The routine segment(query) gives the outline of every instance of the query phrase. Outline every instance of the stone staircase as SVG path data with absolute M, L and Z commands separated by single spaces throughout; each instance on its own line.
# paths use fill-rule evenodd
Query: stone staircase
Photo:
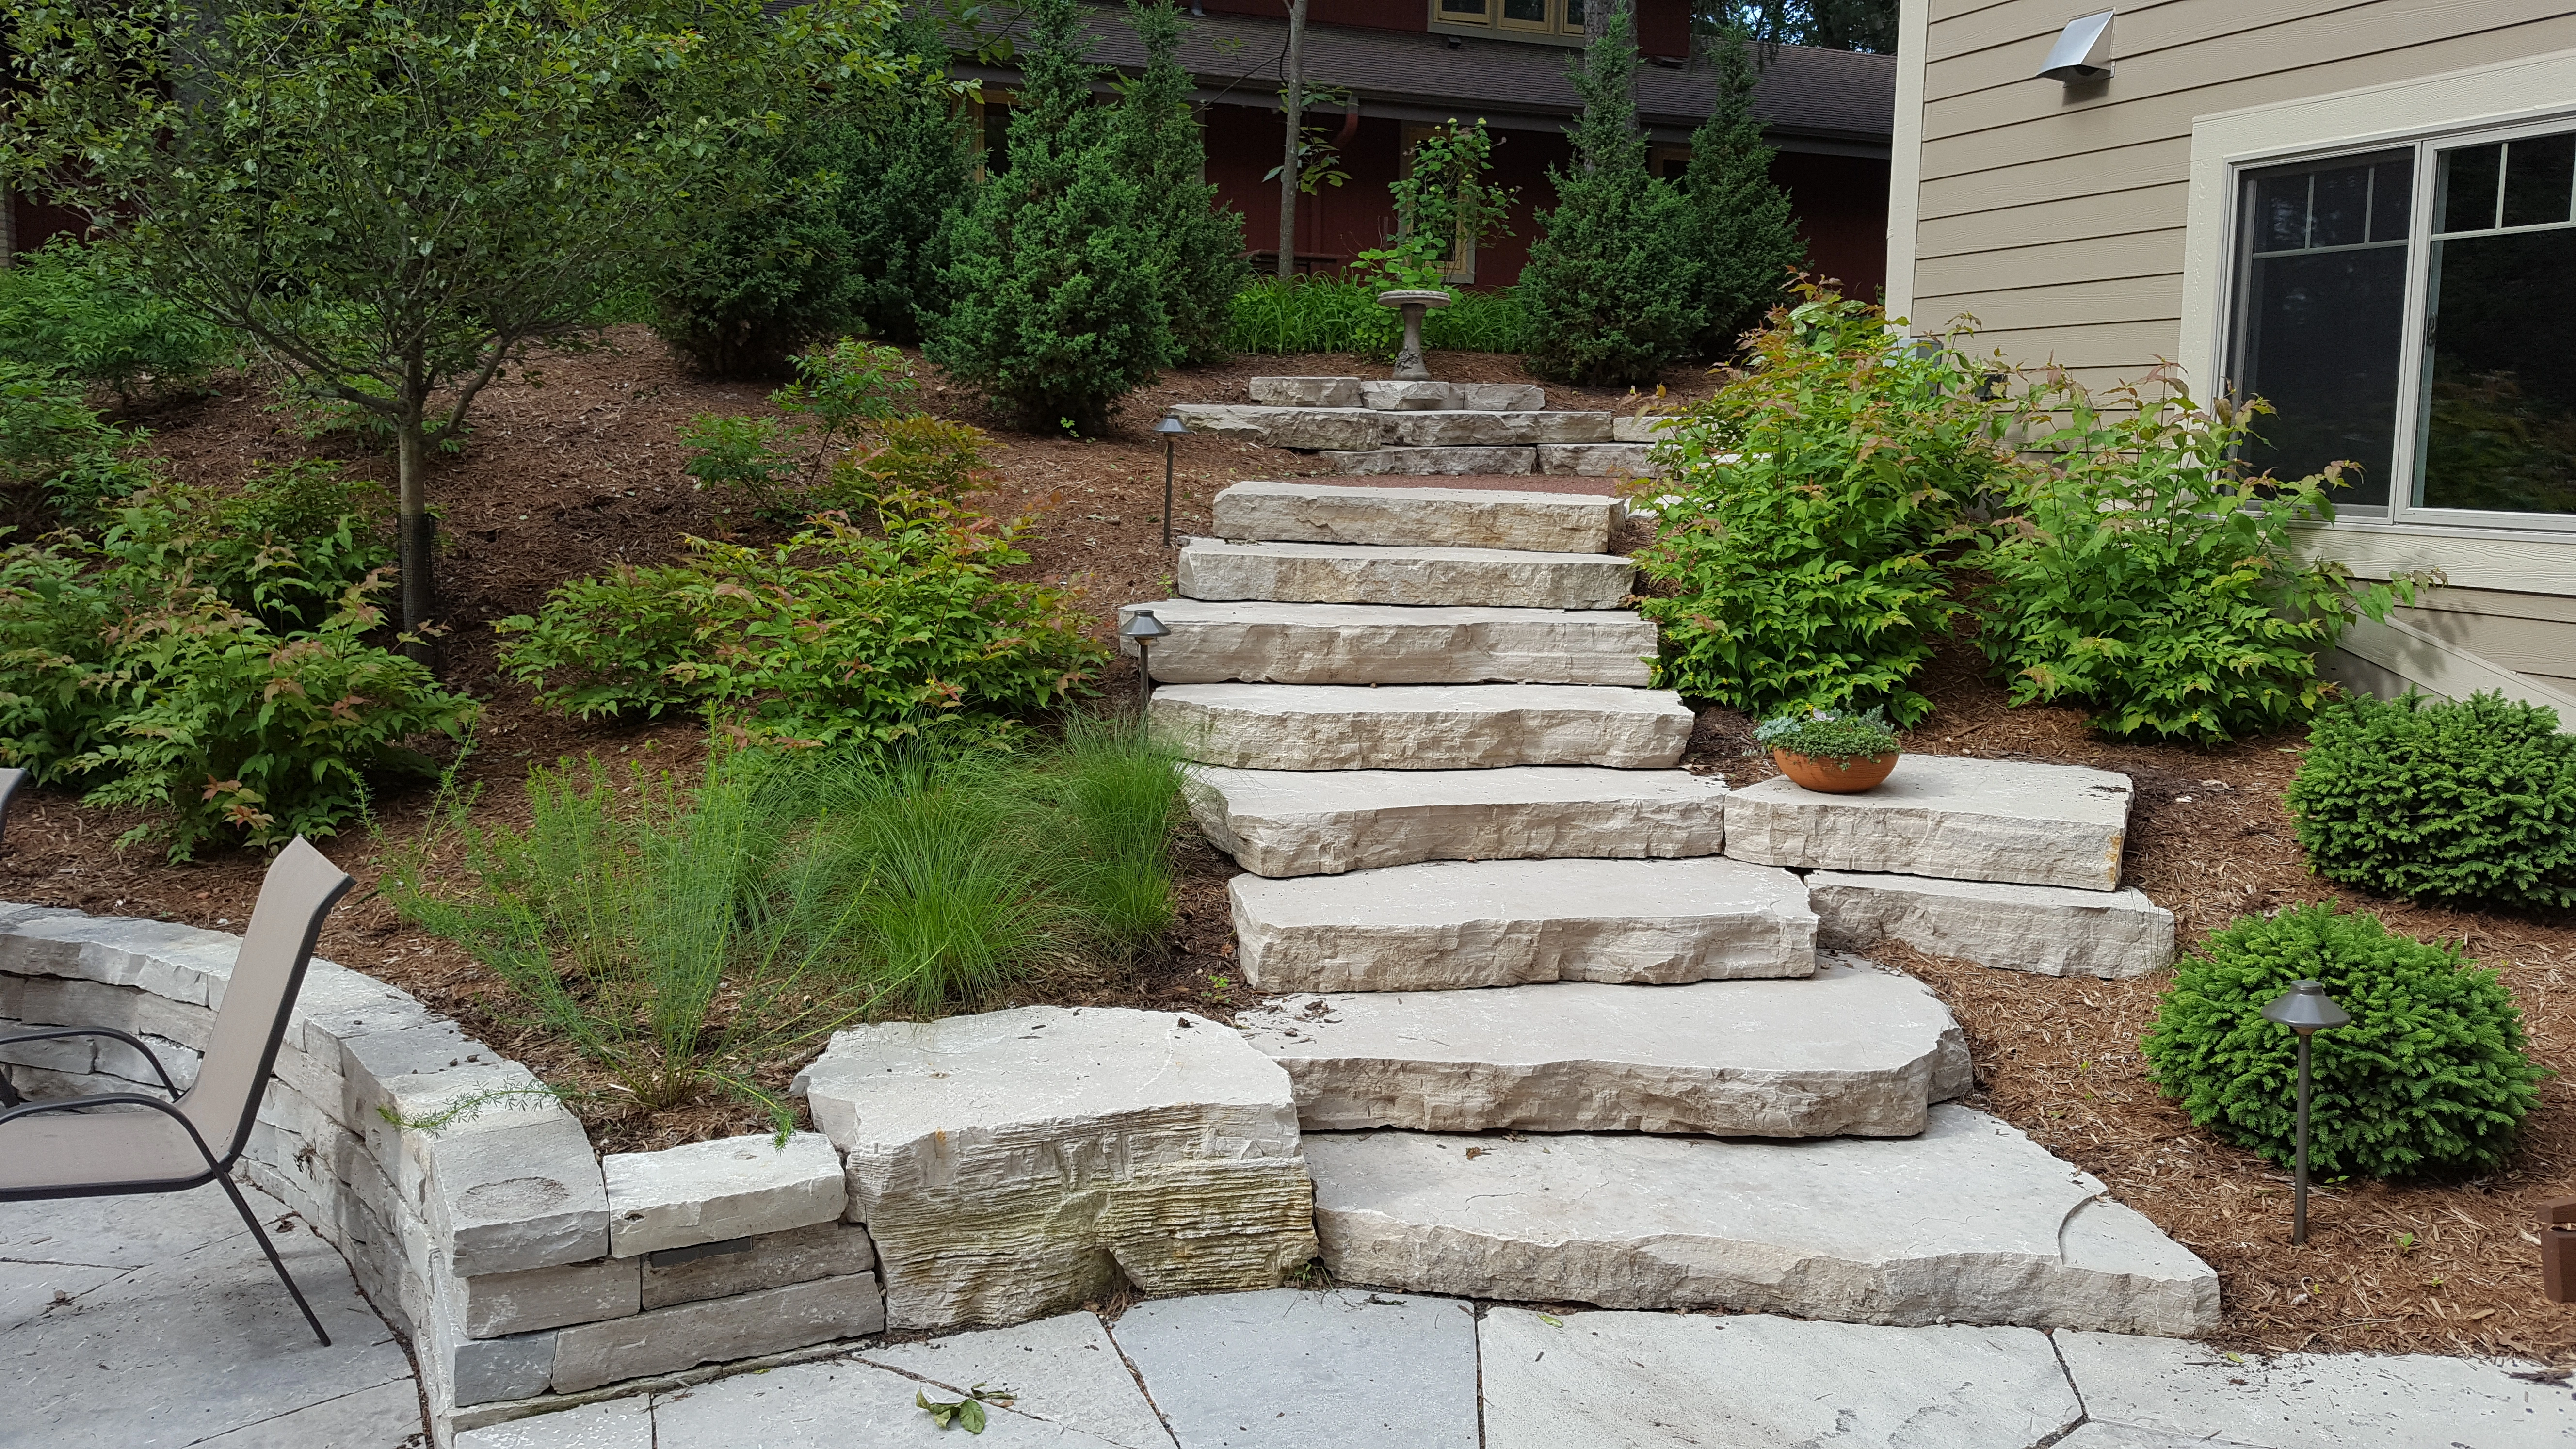
M 1316 455 L 1335 473 L 1358 476 L 1560 475 L 1622 478 L 1648 476 L 1652 420 L 1600 411 L 1547 410 L 1543 391 L 1535 385 L 1365 381 L 1349 377 L 1266 377 L 1251 380 L 1251 404 L 1191 404 L 1173 410 L 1192 431 Z
M 1178 599 L 1145 604 L 1172 632 L 1153 646 L 1152 727 L 1193 757 L 1187 799 L 1202 830 L 1249 871 L 1230 886 L 1243 982 L 1273 997 L 1242 1015 L 1244 1037 L 1287 1069 L 1295 1090 L 1325 1263 L 1344 1281 L 1394 1289 L 1629 1308 L 1730 1307 L 1872 1323 L 1975 1322 L 2189 1334 L 2216 1323 L 2215 1274 L 2087 1177 L 2000 1121 L 1950 1103 L 1972 1085 L 1966 1046 L 1947 1010 L 1916 980 L 1820 945 L 1911 932 L 1994 947 L 2018 970 L 2097 969 L 2090 942 L 2121 963 L 2153 955 L 2152 906 L 2114 886 L 2128 782 L 2099 772 L 2002 777 L 1938 768 L 1900 774 L 1860 819 L 1763 786 L 1735 794 L 1678 768 L 1694 719 L 1674 693 L 1645 688 L 1653 627 L 1623 608 L 1633 572 L 1607 549 L 1621 506 L 1609 496 L 1244 482 L 1215 500 L 1216 539 L 1182 546 Z M 1394 413 L 1426 386 L 1266 378 L 1253 387 L 1279 414 Z M 1472 415 L 1473 392 L 1452 387 L 1431 404 Z M 1953 859 L 2002 883 L 1943 881 Z M 1799 872 L 1833 870 L 1830 894 Z M 2000 906 L 1977 891 L 2024 892 Z

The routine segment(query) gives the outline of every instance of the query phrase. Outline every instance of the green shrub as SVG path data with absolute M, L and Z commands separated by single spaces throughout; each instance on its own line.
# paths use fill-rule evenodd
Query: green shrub
M 2477 968 L 2459 946 L 2426 944 L 2388 933 L 2374 915 L 2345 913 L 2329 902 L 2238 920 L 2209 938 L 2179 969 L 2142 1044 L 2158 1085 L 2198 1123 L 2287 1167 L 2295 1141 L 2295 1037 L 2261 1016 L 2262 1008 L 2302 979 L 2317 979 L 2353 1018 L 2350 1025 L 2313 1036 L 2311 1166 L 2325 1176 L 2405 1177 L 2495 1169 L 2511 1154 L 2519 1122 L 2537 1102 L 2536 1085 L 2546 1073 L 2528 1060 L 2520 1011 L 2493 971 Z
M 152 480 L 152 467 L 132 454 L 150 434 L 109 424 L 86 401 L 79 383 L 22 365 L 0 362 L 0 488 L 23 500 L 41 495 L 60 518 L 73 524 L 88 522 L 105 503 L 123 497 Z
M 1402 338 L 1400 317 L 1375 301 L 1377 289 L 1350 278 L 1297 274 L 1288 278 L 1260 277 L 1249 282 L 1230 302 L 1227 346 L 1233 351 L 1277 355 L 1342 352 L 1392 356 Z M 1444 317 L 1441 311 L 1426 316 L 1426 346 L 1431 320 Z
M 1521 288 L 1481 290 L 1453 290 L 1450 306 L 1426 312 L 1423 333 L 1426 349 L 1518 354 L 1533 350 L 1533 325 Z
M 265 628 L 282 633 L 316 627 L 343 608 L 346 592 L 392 562 L 391 501 L 377 483 L 347 477 L 334 462 L 303 461 L 262 469 L 231 490 L 165 481 L 138 492 L 110 512 L 97 549 L 112 565 L 210 590 L 226 606 L 256 617 Z
M 584 717 L 659 711 L 684 704 L 751 736 L 800 743 L 894 740 L 932 730 L 988 729 L 1003 718 L 1059 704 L 1087 683 L 1103 657 L 1065 590 L 998 576 L 1028 559 L 1018 546 L 1025 524 L 1002 524 L 922 493 L 901 493 L 874 500 L 872 533 L 828 514 L 783 544 L 767 549 L 690 539 L 683 563 L 630 569 L 558 586 L 538 615 L 503 620 L 502 665 L 518 678 L 538 684 L 545 703 Z
M 905 487 L 954 498 L 977 473 L 987 436 L 970 426 L 897 411 L 898 399 L 917 388 L 901 353 L 895 348 L 844 339 L 832 347 L 802 353 L 792 360 L 797 379 L 770 396 L 785 418 L 697 414 L 679 436 L 690 457 L 683 469 L 699 483 L 738 494 L 763 516 L 798 522 L 819 509 L 863 507 L 877 494 Z M 872 439 L 864 461 L 874 461 L 875 488 L 859 488 L 864 479 L 849 470 L 849 449 Z
M 2340 564 L 2298 561 L 2293 525 L 2332 517 L 2328 476 L 2288 481 L 2243 478 L 2232 459 L 2254 410 L 2219 404 L 2203 411 L 2178 391 L 2152 399 L 2123 386 L 2098 403 L 2081 385 L 2056 373 L 2021 399 L 2022 416 L 2039 422 L 2022 446 L 2026 463 L 1972 561 L 1992 579 L 1977 601 L 1980 647 L 2009 681 L 2011 703 L 2079 700 L 2095 708 L 2092 726 L 2115 737 L 2149 736 L 2213 744 L 2305 721 L 2326 694 L 2315 664 L 2356 613 L 2381 618 L 2413 585 L 2355 585 Z
M 1140 182 L 1139 221 L 1157 251 L 1150 267 L 1161 280 L 1176 363 L 1197 366 L 1224 360 L 1232 297 L 1246 282 L 1242 214 L 1217 204 L 1217 187 L 1207 182 L 1201 126 L 1191 106 L 1192 78 L 1176 59 L 1186 27 L 1171 0 L 1146 5 L 1129 0 L 1130 26 L 1145 48 L 1147 64 L 1141 75 L 1124 84 L 1114 143 L 1126 173 Z
M 937 11 L 911 6 L 894 33 L 913 69 L 891 107 L 871 128 L 873 144 L 844 194 L 851 202 L 849 268 L 861 279 L 858 318 L 871 337 L 907 346 L 919 343 L 949 305 L 941 273 L 945 260 L 944 241 L 971 192 L 973 164 L 961 124 L 961 101 L 948 75 L 950 52 Z
M 1977 398 L 1968 362 L 1952 348 L 1892 349 L 1880 310 L 1806 287 L 1804 303 L 1781 313 L 1756 340 L 1752 369 L 1664 431 L 1668 481 L 1651 485 L 1661 519 L 1658 537 L 1638 554 L 1639 570 L 1671 592 L 1642 600 L 1639 610 L 1662 627 L 1657 684 L 1762 717 L 1786 711 L 1882 709 L 1909 726 L 1932 708 L 1910 682 L 1955 612 L 1943 550 L 1962 508 L 2011 463 L 1994 416 Z
M 221 335 L 207 322 L 152 293 L 124 255 L 110 245 L 84 246 L 68 238 L 58 238 L 39 250 L 19 254 L 0 275 L 0 357 L 84 383 L 106 385 L 128 404 L 150 390 L 185 386 L 198 380 L 223 359 Z
M 367 809 L 371 777 L 396 773 L 435 777 L 437 765 L 406 742 L 434 732 L 462 744 L 480 708 L 472 699 L 445 691 L 424 665 L 364 641 L 384 620 L 365 596 L 389 585 L 380 575 L 349 591 L 341 607 L 310 632 L 284 637 L 210 597 L 190 609 L 132 623 L 103 688 L 130 706 L 105 727 L 106 741 L 70 762 L 70 768 L 109 776 L 85 796 L 87 804 L 148 806 L 156 816 L 119 842 L 166 837 L 171 860 L 186 860 L 207 841 L 226 837 L 257 848 L 279 845 L 299 834 L 322 838 Z
M 659 279 L 654 330 L 699 372 L 716 377 L 767 377 L 785 372 L 790 358 L 812 341 L 858 328 L 866 276 L 852 265 L 852 218 L 874 141 L 863 118 L 828 112 L 789 121 L 779 135 L 737 143 L 738 165 L 727 179 L 696 197 L 668 272 Z
M 1572 135 L 1574 158 L 1571 172 L 1549 171 L 1558 204 L 1539 218 L 1542 229 L 1518 284 L 1531 321 L 1533 369 L 1545 378 L 1587 386 L 1652 385 L 1667 365 L 1691 351 L 1707 321 L 1707 307 L 1691 286 L 1675 286 L 1673 242 L 1682 227 L 1688 203 L 1649 171 L 1647 138 L 1638 123 L 1633 84 L 1637 62 L 1632 15 L 1615 9 L 1603 34 L 1583 51 L 1574 80 L 1585 107 Z
M 2436 702 L 2412 695 L 2390 702 L 2360 697 L 2326 707 L 2310 726 L 2307 749 L 2286 796 L 2300 842 L 2316 874 L 2380 894 L 2445 902 L 2564 908 L 2576 905 L 2576 736 L 2559 733 L 2555 712 L 2488 693 L 2461 702 Z
M 1827 711 L 1781 715 L 1762 721 L 1755 730 L 1756 743 L 1766 749 L 1777 749 L 1819 760 L 1843 760 L 1883 757 L 1897 752 L 1901 744 L 1896 733 L 1887 723 L 1883 710 L 1874 708 L 1858 714 L 1838 714 Z
M 1125 173 L 1107 113 L 1090 104 L 1100 69 L 1085 60 L 1084 7 L 1073 0 L 1031 0 L 1021 8 L 1029 30 L 1018 51 L 1024 81 L 1010 118 L 1007 171 L 984 182 L 945 239 L 950 259 L 940 276 L 953 301 L 947 314 L 929 331 L 926 353 L 958 378 L 1013 409 L 1033 429 L 1098 433 L 1112 405 L 1179 357 L 1154 264 L 1162 251 L 1138 179 Z
M 97 542 L 75 531 L 0 551 L 0 755 L 46 782 L 84 785 L 96 803 L 155 806 L 159 816 L 127 839 L 166 834 L 178 860 L 219 834 L 265 846 L 299 833 L 322 837 L 365 807 L 369 776 L 428 768 L 404 740 L 433 732 L 463 739 L 476 708 L 409 661 L 364 641 L 382 621 L 368 597 L 385 587 L 381 568 L 390 555 L 380 489 L 309 462 L 256 474 L 237 491 L 158 483 L 119 504 Z

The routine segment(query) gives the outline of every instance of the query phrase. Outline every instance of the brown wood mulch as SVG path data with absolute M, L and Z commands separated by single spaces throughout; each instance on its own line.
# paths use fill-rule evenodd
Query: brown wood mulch
M 1915 751 L 2080 763 L 2127 772 L 2138 784 L 2124 879 L 2175 911 L 2186 944 L 2242 913 L 2337 895 L 2419 938 L 2459 940 L 2507 981 L 2524 1010 L 2534 1058 L 2554 1070 L 2508 1170 L 2462 1183 L 2329 1185 L 2313 1199 L 2311 1243 L 2289 1248 L 2287 1182 L 2267 1164 L 2196 1129 L 2147 1081 L 2136 1044 L 2165 978 L 2119 983 L 2038 977 L 1882 951 L 1933 984 L 1963 1022 L 1979 1067 L 1974 1105 L 2003 1117 L 2089 1172 L 2220 1270 L 2227 1312 L 2218 1339 L 2236 1348 L 2511 1353 L 2576 1365 L 2576 1308 L 2541 1301 L 2532 1226 L 2539 1203 L 2576 1192 L 2576 919 L 2419 908 L 2335 889 L 2308 874 L 2280 802 L 2300 741 L 2284 736 L 2213 749 L 2104 742 L 2067 708 L 2010 708 L 1964 645 L 1937 661 L 1927 685 L 1939 709 L 1906 743 Z M 760 535 L 687 480 L 674 434 L 693 413 L 763 411 L 767 387 L 690 377 L 641 329 L 617 329 L 599 350 L 548 359 L 490 390 L 464 453 L 439 463 L 432 494 L 446 509 L 447 677 L 490 701 L 477 752 L 462 769 L 485 821 L 520 819 L 525 771 L 566 756 L 644 757 L 686 772 L 702 759 L 705 732 L 691 721 L 586 726 L 535 709 L 525 688 L 496 675 L 490 621 L 536 608 L 550 585 L 620 560 L 668 559 L 684 533 Z M 1158 542 L 1163 453 L 1146 428 L 1171 402 L 1241 400 L 1253 374 L 1372 372 L 1361 358 L 1259 358 L 1170 377 L 1132 399 L 1103 438 L 1076 440 L 1011 431 L 978 400 L 926 369 L 924 406 L 993 428 L 1000 443 L 989 509 L 1038 519 L 1029 574 L 1081 584 L 1104 633 L 1117 603 L 1167 595 L 1171 570 Z M 113 848 L 135 817 L 38 790 L 21 794 L 0 847 L 0 893 L 14 899 L 239 929 L 264 862 L 240 851 L 173 867 L 153 847 Z M 411 930 L 365 890 L 385 849 L 411 841 L 428 818 L 428 792 L 406 788 L 379 800 L 376 821 L 324 845 L 363 885 L 325 928 L 324 954 L 399 985 L 553 1080 L 598 1087 L 597 1075 L 516 1012 L 497 980 L 462 952 Z M 1165 954 L 1112 973 L 1042 979 L 991 1005 L 1044 1002 L 1189 1009 L 1224 1018 L 1249 998 L 1233 977 L 1226 858 L 1194 838 L 1181 843 L 1181 919 Z M 326 455 L 389 479 L 385 461 L 342 444 L 309 445 L 282 429 L 262 389 L 237 380 L 214 397 L 167 407 L 144 419 L 181 476 L 224 482 L 260 461 Z M 602 1095 L 576 1103 L 604 1149 L 630 1151 L 762 1128 L 763 1119 L 727 1102 L 641 1119 Z M 1196 436 L 1177 448 L 1178 531 L 1204 531 L 1209 500 L 1229 481 L 1278 474 L 1281 454 Z M 1686 763 L 1743 784 L 1770 774 L 1741 715 L 1706 709 Z M 1516 381 L 1517 359 L 1435 354 L 1442 377 Z M 1621 399 L 1551 388 L 1550 406 L 1605 406 Z M 1132 708 L 1133 667 L 1111 667 L 1111 701 Z M 761 1075 L 780 1085 L 794 1064 L 777 1062 Z M 1705 391 L 1703 379 L 1681 376 L 1676 393 Z

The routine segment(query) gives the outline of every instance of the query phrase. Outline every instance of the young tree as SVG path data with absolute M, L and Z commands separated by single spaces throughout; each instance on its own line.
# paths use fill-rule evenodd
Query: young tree
M 1278 251 L 1276 276 L 1284 281 L 1294 274 L 1296 200 L 1304 174 L 1302 45 L 1309 0 L 1286 0 L 1288 31 L 1283 68 L 1283 107 L 1285 136 L 1283 161 L 1278 173 L 1281 186 Z
M 457 433 L 479 393 L 533 345 L 582 333 L 607 290 L 642 273 L 667 240 L 670 198 L 732 165 L 735 148 L 772 132 L 781 91 L 826 77 L 847 87 L 883 84 L 889 68 L 871 49 L 893 8 L 888 0 L 819 0 L 772 19 L 757 0 L 634 0 L 610 7 L 537 0 L 449 0 L 404 6 L 357 0 L 1 0 L 14 102 L 0 112 L 0 170 L 80 210 L 129 247 L 153 287 L 328 394 L 387 419 L 396 438 L 403 626 L 419 653 L 436 618 L 426 460 L 433 445 Z
M 1573 133 L 1574 169 L 1550 174 L 1559 204 L 1539 219 L 1542 230 L 1518 285 L 1533 331 L 1532 366 L 1544 377 L 1585 386 L 1650 384 L 1668 364 L 1689 352 L 1707 321 L 1706 295 L 1676 278 L 1676 258 L 1666 252 L 1686 213 L 1682 198 L 1650 173 L 1647 140 L 1637 123 L 1632 86 L 1637 59 L 1631 9 L 1622 2 L 1606 17 L 1603 37 L 1583 50 L 1574 80 L 1585 107 Z M 1683 278 L 1700 270 L 1685 259 Z
M 1749 38 L 1739 31 L 1727 35 L 1714 46 L 1719 83 L 1713 112 L 1694 134 L 1672 254 L 1688 263 L 1689 284 L 1707 311 L 1696 344 L 1701 355 L 1720 359 L 1734 355 L 1740 337 L 1784 297 L 1794 271 L 1803 265 L 1807 254 L 1786 192 L 1769 178 L 1773 150 L 1763 142 L 1761 122 L 1751 113 L 1757 76 Z
M 1109 127 L 1112 113 L 1092 106 L 1090 89 L 1099 69 L 1086 61 L 1079 0 L 1026 0 L 1028 35 L 1019 51 L 1023 80 L 1008 131 L 1009 169 L 986 180 L 950 235 L 951 259 L 941 274 L 954 302 L 926 342 L 932 360 L 1016 409 L 1028 426 L 1091 433 L 1104 428 L 1110 406 L 1174 359 L 1162 279 L 1152 271 L 1158 249 L 1140 227 L 1140 184 L 1126 173 Z
M 1153 270 L 1161 276 L 1177 360 L 1194 365 L 1223 359 L 1231 301 L 1244 283 L 1241 214 L 1216 204 L 1217 187 L 1204 182 L 1204 152 L 1199 124 L 1189 108 L 1190 77 L 1175 58 L 1184 26 L 1173 0 L 1158 0 L 1150 6 L 1128 0 L 1132 24 L 1146 47 L 1148 63 L 1142 75 L 1125 87 L 1118 129 L 1124 171 L 1141 185 L 1139 222 L 1160 251 Z

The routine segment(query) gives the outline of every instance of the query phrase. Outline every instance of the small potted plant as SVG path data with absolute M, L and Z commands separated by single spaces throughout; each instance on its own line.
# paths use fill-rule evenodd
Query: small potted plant
M 1891 774 L 1900 756 L 1899 739 L 1878 707 L 1860 714 L 1845 714 L 1828 711 L 1780 715 L 1762 722 L 1755 731 L 1756 743 L 1768 749 L 1781 772 L 1804 789 L 1828 793 L 1860 793 L 1878 786 Z

